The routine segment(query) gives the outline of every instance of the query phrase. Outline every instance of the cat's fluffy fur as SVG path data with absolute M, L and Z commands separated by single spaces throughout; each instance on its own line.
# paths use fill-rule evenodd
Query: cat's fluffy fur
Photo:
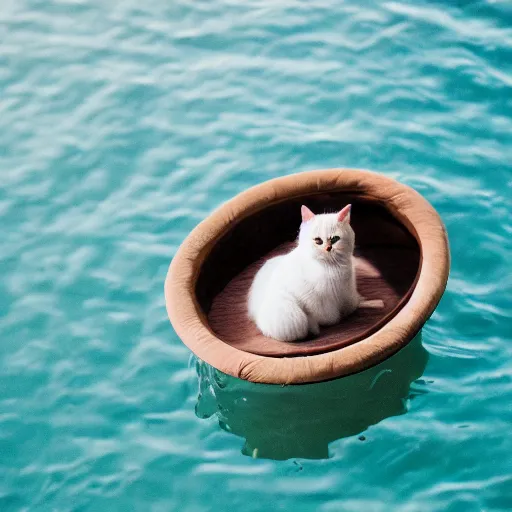
M 355 235 L 350 225 L 350 204 L 338 213 L 314 215 L 306 206 L 301 207 L 302 219 L 297 247 L 287 254 L 270 259 L 263 266 L 256 275 L 250 290 L 248 305 L 250 316 L 264 335 L 281 341 L 296 341 L 304 338 L 310 333 L 315 335 L 319 334 L 319 326 L 334 325 L 358 307 L 360 300 L 356 287 L 353 255 Z

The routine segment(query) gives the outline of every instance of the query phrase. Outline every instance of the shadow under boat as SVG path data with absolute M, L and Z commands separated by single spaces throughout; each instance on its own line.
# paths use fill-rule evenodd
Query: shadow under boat
M 423 375 L 428 359 L 428 353 L 423 347 L 420 332 L 407 346 L 377 366 L 353 375 L 325 382 L 287 386 L 256 384 L 229 376 L 200 361 L 196 361 L 196 368 L 199 380 L 199 393 L 195 414 L 200 418 L 208 418 L 216 414 L 221 429 L 246 439 L 241 453 L 252 457 L 282 460 L 293 458 L 321 459 L 329 457 L 329 443 L 339 439 L 359 434 L 369 427 L 389 417 L 406 413 L 411 384 Z

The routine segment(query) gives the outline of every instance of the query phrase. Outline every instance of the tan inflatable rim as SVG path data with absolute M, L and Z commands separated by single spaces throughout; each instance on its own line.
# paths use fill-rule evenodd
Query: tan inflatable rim
M 417 334 L 436 307 L 446 287 L 450 263 L 448 242 L 445 228 L 439 216 L 429 202 L 413 189 L 392 179 L 370 171 L 343 169 L 330 169 L 296 174 L 271 180 L 245 191 L 223 205 L 197 226 L 181 245 L 170 265 L 165 284 L 166 305 L 169 318 L 178 336 L 202 360 L 229 375 L 254 382 L 273 384 L 296 384 L 322 381 L 347 375 L 366 369 L 386 359 L 408 343 Z M 416 285 L 411 295 L 400 311 L 377 332 L 358 342 L 340 349 L 311 356 L 291 357 L 271 357 L 245 352 L 227 344 L 216 336 L 211 329 L 196 297 L 195 286 L 201 267 L 218 240 L 237 222 L 273 204 L 304 195 L 339 191 L 359 194 L 379 202 L 414 235 L 420 246 L 422 262 Z

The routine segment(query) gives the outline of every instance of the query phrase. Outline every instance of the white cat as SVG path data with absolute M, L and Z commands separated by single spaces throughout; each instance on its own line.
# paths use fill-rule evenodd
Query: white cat
M 256 274 L 249 293 L 248 307 L 250 316 L 264 335 L 282 341 L 293 341 L 303 339 L 310 333 L 315 335 L 319 334 L 319 326 L 326 326 L 335 324 L 351 313 L 359 306 L 360 300 L 356 287 L 353 257 L 355 235 L 350 225 L 350 204 L 337 213 L 315 215 L 306 205 L 301 208 L 302 220 L 297 247 L 288 254 L 269 259 Z

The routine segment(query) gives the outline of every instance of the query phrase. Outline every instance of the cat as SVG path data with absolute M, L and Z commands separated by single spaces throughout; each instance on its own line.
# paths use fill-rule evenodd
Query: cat
M 322 326 L 334 325 L 344 317 L 350 314 L 359 306 L 361 299 L 357 291 L 353 258 L 355 235 L 350 223 L 351 205 L 347 205 L 337 213 L 315 215 L 310 209 L 303 205 L 301 209 L 302 220 L 297 245 L 290 253 L 269 259 L 257 273 L 249 291 L 248 306 L 249 315 L 263 335 L 281 341 L 296 341 L 306 338 L 309 334 L 318 335 Z

